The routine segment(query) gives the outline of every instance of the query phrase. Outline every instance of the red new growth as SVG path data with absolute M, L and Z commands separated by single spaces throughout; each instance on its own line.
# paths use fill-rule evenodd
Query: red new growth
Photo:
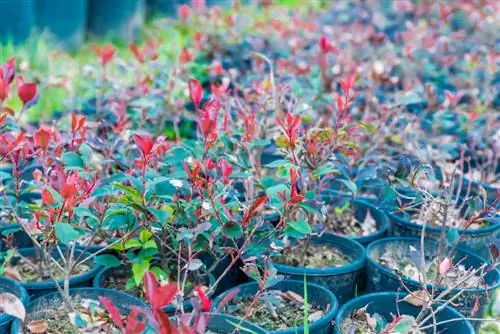
M 101 49 L 97 44 L 93 44 L 92 46 L 97 56 L 99 57 L 101 65 L 104 67 L 114 58 L 116 51 L 116 50 L 111 44 L 107 44 Z
M 190 96 L 191 100 L 197 109 L 199 109 L 201 101 L 202 101 L 203 93 L 202 87 L 198 80 L 191 78 L 190 78 L 188 82 Z
M 210 312 L 210 311 L 212 304 L 212 303 L 203 290 L 204 289 L 198 288 L 196 290 L 198 297 L 199 297 L 202 310 L 202 311 L 206 312 Z
M 0 66 L 0 77 L 7 85 L 11 84 L 14 78 L 15 74 L 15 59 L 17 59 L 13 56 L 5 63 Z

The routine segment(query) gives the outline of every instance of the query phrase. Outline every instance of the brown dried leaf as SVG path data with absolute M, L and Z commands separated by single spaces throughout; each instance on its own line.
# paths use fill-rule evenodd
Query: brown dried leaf
M 33 321 L 32 321 L 28 324 L 26 326 L 32 334 L 43 334 L 47 333 L 48 329 L 48 325 L 46 321 L 44 320 L 35 320 Z
M 309 315 L 308 320 L 309 322 L 313 322 L 317 321 L 323 317 L 324 316 L 324 312 L 320 310 L 317 311 Z
M 411 293 L 404 297 L 403 300 L 410 304 L 415 306 L 420 307 L 424 305 L 424 303 L 429 301 L 429 297 L 426 291 L 424 290 L 419 290 Z
M 303 297 L 296 293 L 292 291 L 288 291 L 284 293 L 283 292 L 283 297 L 288 299 L 292 301 L 294 300 L 300 302 L 300 303 L 304 303 L 304 301 Z
M 9 293 L 0 293 L 0 308 L 3 312 L 5 314 L 11 315 L 24 321 L 25 317 L 25 310 L 24 306 L 20 300 L 16 295 Z

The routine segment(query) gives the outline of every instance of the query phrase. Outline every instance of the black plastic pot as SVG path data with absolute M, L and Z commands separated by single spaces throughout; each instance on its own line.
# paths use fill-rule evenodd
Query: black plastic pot
M 356 298 L 348 302 L 341 307 L 335 319 L 336 324 L 334 334 L 342 334 L 341 330 L 342 322 L 359 309 L 366 307 L 367 312 L 371 314 L 377 313 L 389 321 L 396 315 L 407 315 L 417 317 L 422 309 L 401 300 L 405 297 L 406 293 L 384 292 L 366 294 Z M 444 309 L 436 314 L 436 321 L 437 323 L 453 319 L 462 319 L 464 320 L 455 321 L 440 325 L 438 325 L 437 330 L 440 333 L 473 334 L 476 332 L 468 321 L 464 319 L 460 313 L 447 305 Z M 425 333 L 432 333 L 431 328 Z M 430 325 L 430 321 L 423 325 Z
M 325 287 L 306 281 L 308 303 L 319 307 L 326 312 L 321 318 L 309 325 L 309 333 L 320 334 L 327 334 L 331 333 L 332 327 L 332 321 L 337 312 L 339 304 L 335 295 Z M 302 277 L 302 281 L 290 280 L 284 280 L 271 287 L 270 290 L 293 291 L 301 296 L 305 296 L 304 282 Z M 254 297 L 260 288 L 256 282 L 251 282 L 237 287 L 238 291 L 233 299 Z M 295 327 L 283 330 L 273 330 L 268 332 L 278 334 L 296 334 L 305 333 L 305 328 L 302 326 Z M 233 289 L 226 292 L 215 299 L 213 305 L 214 311 L 226 296 L 235 291 Z M 224 307 L 230 308 L 230 302 Z
M 65 0 L 36 0 L 36 18 L 37 26 L 43 30 L 48 30 L 55 39 L 55 41 L 59 43 L 64 47 L 68 49 L 73 49 L 78 47 L 84 42 L 87 16 L 88 0 L 75 0 L 71 1 Z
M 15 43 L 19 43 L 25 40 L 29 35 L 35 23 L 35 5 L 34 0 L 2 0 L 0 3 L 0 13 L 2 13 L 2 17 L 0 21 L 0 42 L 12 41 Z
M 142 25 L 144 20 L 144 0 L 129 0 L 125 1 L 119 0 L 89 0 L 88 19 L 87 29 L 90 34 L 100 36 L 115 36 L 129 40 L 133 40 L 139 29 Z
M 420 238 L 403 238 L 402 237 L 381 239 L 370 244 L 367 249 L 367 263 L 368 291 L 372 292 L 389 291 L 395 291 L 404 287 L 412 291 L 416 291 L 421 289 L 420 282 L 407 278 L 400 279 L 394 272 L 380 264 L 377 260 L 389 247 L 400 247 L 407 250 L 411 246 L 420 251 Z M 485 286 L 481 285 L 476 289 L 463 289 L 463 293 L 456 299 L 452 301 L 459 311 L 467 317 L 471 316 L 477 297 L 483 307 L 478 312 L 475 317 L 482 317 L 488 299 L 500 285 L 500 271 L 497 269 L 493 269 L 485 275 Z M 468 268 L 470 267 L 477 268 L 487 261 L 473 254 L 458 248 L 453 263 L 462 260 L 461 264 Z M 427 255 L 436 254 L 438 247 L 437 243 L 432 240 L 427 240 L 424 247 Z M 434 287 L 436 296 L 447 289 L 445 287 Z M 449 296 L 453 296 L 461 289 L 455 289 Z M 434 291 L 430 283 L 427 287 L 428 291 Z
M 129 314 L 133 307 L 144 308 L 148 306 L 139 299 L 119 291 L 108 289 L 84 288 L 78 288 L 76 289 L 71 289 L 69 293 L 72 296 L 78 296 L 84 299 L 88 299 L 96 301 L 100 304 L 99 297 L 104 297 L 111 301 L 119 310 L 120 314 L 125 315 Z M 26 311 L 28 319 L 33 320 L 43 319 L 50 316 L 50 310 L 49 305 L 59 306 L 63 302 L 59 293 L 58 292 L 54 292 L 35 299 L 27 306 Z M 18 318 L 12 323 L 11 334 L 17 334 L 22 333 L 22 323 Z M 9 332 L 1 332 L 5 334 Z

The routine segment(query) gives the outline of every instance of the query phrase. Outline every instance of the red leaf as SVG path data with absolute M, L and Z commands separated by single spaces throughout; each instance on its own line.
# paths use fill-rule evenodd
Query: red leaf
M 155 304 L 151 305 L 156 309 L 162 309 L 166 306 L 172 303 L 172 302 L 176 295 L 178 291 L 177 283 L 169 283 L 169 284 L 161 286 L 157 289 L 157 295 L 156 295 L 154 300 Z
M 33 105 L 36 101 L 38 96 L 38 92 L 36 83 L 28 82 L 23 82 L 19 85 L 18 90 L 18 95 L 21 100 L 22 101 L 24 106 Z
M 74 197 L 78 191 L 75 185 L 66 183 L 67 182 L 63 182 L 63 184 L 60 193 L 64 200 L 65 199 L 69 199 Z
M 199 298 L 203 313 L 204 312 L 210 312 L 210 311 L 212 304 L 212 303 L 203 290 L 204 289 L 198 288 L 196 290 Z
M 157 290 L 159 284 L 154 273 L 148 271 L 144 274 L 143 281 L 145 295 L 146 299 L 149 303 L 149 304 L 153 305 L 153 303 Z
M 71 115 L 72 120 L 71 125 L 72 132 L 76 132 L 78 122 L 77 118 L 78 117 L 74 114 Z
M 105 298 L 106 297 L 99 296 L 99 299 L 102 304 L 109 314 L 113 322 L 119 329 L 123 329 L 124 327 L 123 320 L 121 315 L 119 311 L 116 307 L 109 299 Z
M 41 151 L 46 151 L 50 142 L 51 136 L 51 132 L 43 128 L 40 128 L 35 135 L 35 141 L 38 146 L 43 150 Z
M 179 17 L 182 21 L 186 21 L 189 17 L 191 14 L 191 8 L 187 5 L 180 5 L 182 6 L 178 6 L 178 13 Z
M 7 85 L 11 84 L 15 76 L 15 60 L 16 60 L 15 56 L 13 56 L 5 63 L 0 66 L 0 76 Z
M 128 318 L 127 317 L 127 321 L 125 329 L 125 334 L 133 334 L 142 333 L 146 327 L 146 322 L 142 321 L 137 318 L 140 313 L 138 310 L 134 309 L 130 314 Z
M 328 41 L 327 37 L 323 35 L 324 36 L 321 36 L 319 44 L 321 52 L 324 53 L 338 53 L 338 49 L 330 42 Z
M 198 80 L 191 78 L 190 78 L 188 82 L 189 89 L 190 95 L 191 100 L 198 110 L 202 100 L 203 94 L 202 86 L 201 85 Z
M 48 189 L 44 189 L 42 192 L 42 203 L 45 205 L 51 205 L 51 204 L 56 202 L 50 191 Z
M 129 48 L 138 62 L 142 64 L 144 61 L 144 56 L 139 49 L 136 43 L 130 43 L 129 46 Z
M 1 76 L 0 79 L 0 102 L 1 102 L 7 99 L 10 90 L 9 85 Z
M 136 142 L 140 149 L 144 157 L 145 157 L 151 153 L 153 146 L 154 146 L 150 136 L 149 135 L 141 136 L 137 134 L 134 134 L 134 139 L 135 137 Z
M 229 175 L 230 175 L 232 171 L 232 167 L 231 166 L 225 159 L 221 159 L 219 163 L 221 172 L 222 173 L 223 181 L 225 184 L 229 183 Z
M 262 197 L 257 198 L 250 208 L 247 211 L 243 219 L 243 224 L 246 225 L 251 218 L 256 215 L 258 211 L 260 211 L 265 204 L 268 200 L 268 196 L 267 195 Z
M 238 294 L 240 290 L 239 288 L 236 288 L 227 293 L 227 294 L 218 304 L 215 313 L 219 313 L 222 308 L 229 302 Z

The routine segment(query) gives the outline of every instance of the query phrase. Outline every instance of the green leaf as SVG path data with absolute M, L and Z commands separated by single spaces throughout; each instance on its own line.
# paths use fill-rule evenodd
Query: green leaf
M 250 148 L 261 147 L 269 145 L 272 143 L 271 140 L 267 139 L 260 139 L 262 140 L 258 140 L 251 142 L 250 147 Z
M 294 165 L 290 162 L 286 160 L 280 159 L 278 159 L 266 165 L 266 167 L 271 168 L 288 167 L 293 167 Z
M 301 204 L 300 202 L 300 207 L 305 211 L 308 213 L 315 214 L 313 215 L 321 216 L 322 214 L 320 210 L 316 207 L 307 202 L 302 202 Z
M 62 159 L 63 163 L 66 168 L 75 169 L 81 169 L 85 166 L 84 165 L 82 158 L 77 153 L 69 151 L 70 152 L 64 152 L 62 155 Z
M 130 239 L 125 242 L 125 249 L 129 249 L 138 247 L 142 247 L 142 243 L 138 240 L 134 239 Z
M 323 166 L 317 169 L 316 172 L 317 176 L 320 176 L 333 173 L 339 174 L 339 172 L 337 168 L 331 163 L 328 163 Z
M 338 181 L 342 182 L 353 194 L 356 194 L 358 189 L 357 188 L 356 184 L 350 180 L 342 179 Z
M 149 240 L 142 245 L 143 249 L 153 248 L 157 248 L 157 245 L 154 239 L 151 239 Z
M 94 262 L 99 265 L 103 265 L 104 266 L 113 268 L 114 267 L 118 267 L 121 265 L 121 261 L 117 257 L 112 255 L 107 254 L 105 255 L 100 255 L 95 257 Z
M 310 234 L 312 231 L 311 227 L 307 221 L 292 221 L 287 223 L 287 225 L 292 228 L 296 231 L 302 234 Z
M 191 271 L 195 271 L 199 269 L 203 266 L 203 262 L 201 260 L 197 259 L 193 259 L 189 264 L 188 270 Z
M 12 178 L 12 175 L 8 173 L 0 171 L 0 181 L 2 181 Z
M 142 281 L 144 274 L 149 270 L 150 264 L 150 263 L 146 261 L 143 261 L 138 263 L 134 263 L 132 266 L 132 272 L 134 280 L 137 285 L 140 285 Z
M 84 143 L 80 146 L 79 151 L 81 158 L 85 165 L 88 165 L 92 159 L 93 153 L 91 147 Z
M 139 236 L 140 241 L 144 244 L 145 243 L 149 240 L 150 240 L 152 236 L 152 232 L 146 229 L 144 229 L 140 231 Z
M 223 234 L 227 237 L 235 239 L 239 238 L 242 236 L 243 232 L 242 228 L 240 224 L 232 221 L 229 221 L 224 225 L 223 230 Z
M 55 232 L 57 237 L 63 244 L 67 244 L 78 239 L 79 235 L 78 231 L 73 228 L 70 224 L 66 223 L 56 223 L 54 226 Z

